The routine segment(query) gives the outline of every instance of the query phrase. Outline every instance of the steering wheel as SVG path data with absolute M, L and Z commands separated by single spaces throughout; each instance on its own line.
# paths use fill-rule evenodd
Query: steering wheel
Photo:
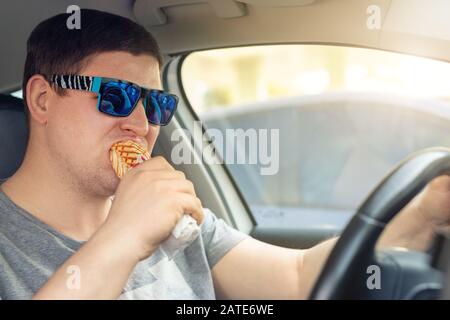
M 377 241 L 385 227 L 403 207 L 407 205 L 421 190 L 427 183 L 437 176 L 450 173 L 450 148 L 431 148 L 420 151 L 405 159 L 387 175 L 362 204 L 345 229 L 328 258 L 311 294 L 309 299 L 328 299 L 415 298 L 427 296 L 421 288 L 433 292 L 432 297 L 436 297 L 436 292 L 442 285 L 442 274 L 430 266 L 430 261 L 424 258 L 425 254 L 414 252 L 374 252 Z M 368 266 L 381 266 L 381 281 L 385 276 L 384 287 L 377 291 L 367 287 Z M 404 289 L 399 289 L 399 284 L 394 282 L 400 278 Z M 415 258 L 423 259 L 418 263 Z

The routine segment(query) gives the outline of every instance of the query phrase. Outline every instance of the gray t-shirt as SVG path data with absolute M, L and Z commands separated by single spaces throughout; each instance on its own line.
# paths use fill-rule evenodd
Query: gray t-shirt
M 137 264 L 119 298 L 120 299 L 216 299 L 210 270 L 227 252 L 241 241 L 249 236 L 230 227 L 221 219 L 216 218 L 210 210 L 205 209 L 205 219 L 201 226 L 201 235 L 183 251 L 179 252 L 170 260 L 159 250 Z M 0 299 L 29 299 L 68 258 L 78 250 L 83 243 L 70 238 L 58 232 L 18 206 L 4 193 L 0 189 Z

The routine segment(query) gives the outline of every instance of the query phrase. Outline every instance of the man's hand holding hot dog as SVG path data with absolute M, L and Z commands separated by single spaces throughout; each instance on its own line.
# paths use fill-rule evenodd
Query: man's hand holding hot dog
M 203 220 L 203 211 L 201 202 L 196 196 L 193 184 L 189 181 L 181 171 L 176 171 L 163 157 L 155 157 L 140 164 L 125 175 L 119 185 L 107 219 L 102 226 L 82 248 L 64 263 L 34 297 L 36 299 L 114 299 L 119 296 L 135 265 L 141 260 L 151 255 L 164 240 L 168 237 L 183 214 L 190 214 L 200 225 Z M 76 290 L 70 289 L 66 285 L 69 275 L 66 271 L 70 266 L 77 266 L 80 271 L 81 279 L 80 288 Z

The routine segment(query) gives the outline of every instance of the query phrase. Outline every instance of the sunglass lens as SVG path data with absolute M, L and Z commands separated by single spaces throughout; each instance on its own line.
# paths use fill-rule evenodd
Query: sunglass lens
M 158 125 L 166 125 L 170 120 L 172 116 L 176 109 L 177 103 L 178 101 L 176 96 L 171 94 L 166 93 L 162 91 L 155 90 L 151 90 L 146 100 L 146 112 L 148 120 L 153 124 Z
M 104 85 L 103 89 L 101 93 L 101 98 L 99 107 L 101 111 L 110 115 L 115 116 L 128 116 L 132 112 L 134 107 L 140 96 L 140 92 L 139 88 L 129 84 L 118 82 L 113 82 L 113 81 Z

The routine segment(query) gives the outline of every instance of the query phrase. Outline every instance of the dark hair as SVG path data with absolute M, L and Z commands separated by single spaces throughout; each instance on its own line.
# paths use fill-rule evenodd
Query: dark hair
M 87 58 L 94 54 L 111 51 L 124 51 L 135 55 L 146 54 L 153 56 L 158 60 L 160 68 L 162 64 L 162 57 L 157 43 L 151 34 L 142 26 L 127 18 L 118 15 L 91 9 L 80 9 L 80 29 L 69 29 L 66 24 L 68 19 L 72 14 L 63 13 L 52 17 L 39 23 L 32 32 L 27 42 L 27 54 L 25 63 L 22 87 L 26 113 L 28 123 L 29 112 L 26 102 L 26 86 L 29 79 L 36 74 L 41 74 L 49 80 L 52 74 L 76 74 L 83 68 Z M 63 94 L 63 90 L 59 90 L 58 94 Z

